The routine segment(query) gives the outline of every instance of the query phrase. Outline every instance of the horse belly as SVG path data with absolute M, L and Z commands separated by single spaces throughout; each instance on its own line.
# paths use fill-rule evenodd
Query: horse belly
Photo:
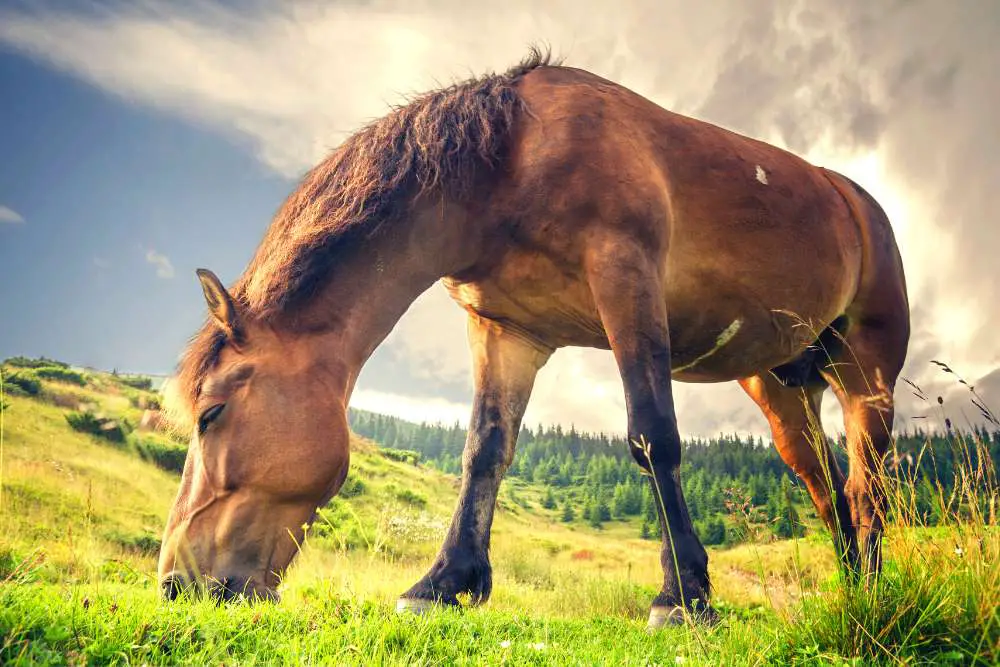
M 745 252 L 741 257 L 716 254 L 713 260 L 688 263 L 682 260 L 672 263 L 665 286 L 671 343 L 672 366 L 677 380 L 695 382 L 713 382 L 735 380 L 765 371 L 790 361 L 802 353 L 834 319 L 843 314 L 852 297 L 856 282 L 850 267 L 824 262 L 825 270 L 815 266 L 808 272 L 797 272 L 776 262 L 766 269 L 748 262 Z M 804 248 L 793 248 L 789 251 L 804 253 Z
M 761 307 L 749 300 L 739 307 L 730 302 L 719 308 L 705 302 L 694 304 L 685 299 L 671 300 L 668 295 L 669 326 L 673 375 L 676 381 L 701 383 L 729 381 L 756 374 L 789 361 L 815 340 L 816 336 L 796 319 Z M 453 298 L 470 312 L 498 323 L 510 331 L 550 348 L 573 346 L 610 349 L 608 338 L 586 287 L 582 285 L 540 292 L 523 289 L 503 289 L 498 283 L 449 284 Z M 818 332 L 828 322 L 811 318 Z
M 819 331 L 843 311 L 842 299 L 836 297 L 844 281 L 825 275 L 824 281 L 787 281 L 781 290 L 753 281 L 740 283 L 730 270 L 710 275 L 702 265 L 699 271 L 675 265 L 663 290 L 668 312 L 672 368 L 678 382 L 723 382 L 753 375 L 791 360 L 817 339 Z M 491 320 L 543 346 L 554 348 L 569 346 L 611 349 L 588 284 L 537 259 L 532 263 L 511 261 L 488 278 L 466 282 L 448 278 L 444 282 L 454 300 L 469 312 Z
M 801 326 L 796 320 L 778 312 L 769 312 L 749 303 L 743 308 L 688 307 L 674 303 L 670 317 L 671 362 L 674 379 L 684 382 L 724 382 L 750 376 L 780 365 L 798 356 L 817 336 L 806 326 Z M 816 327 L 817 332 L 825 326 L 824 322 Z
M 765 191 L 753 193 L 739 184 L 714 183 L 711 197 L 703 197 L 697 189 L 675 191 L 672 239 L 664 279 L 676 379 L 688 381 L 726 381 L 753 375 L 792 360 L 817 338 L 820 332 L 846 309 L 854 297 L 860 273 L 860 237 L 845 205 L 811 174 L 792 170 L 785 179 L 797 185 L 791 193 L 777 189 L 787 175 L 776 169 L 769 186 L 758 183 Z

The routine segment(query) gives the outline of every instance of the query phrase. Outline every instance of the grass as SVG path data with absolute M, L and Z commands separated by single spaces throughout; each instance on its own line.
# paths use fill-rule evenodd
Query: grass
M 108 664 L 113 662 L 211 664 L 492 664 L 677 664 L 678 658 L 696 661 L 701 648 L 687 630 L 673 629 L 650 636 L 637 623 L 619 618 L 548 619 L 524 613 L 446 610 L 421 617 L 399 615 L 376 602 L 338 599 L 321 588 L 298 595 L 292 604 L 283 603 L 259 609 L 240 604 L 219 608 L 205 601 L 168 605 L 158 601 L 152 593 L 112 584 L 100 590 L 87 585 L 64 591 L 54 587 L 38 589 L 22 586 L 1 592 L 0 625 L 16 628 L 17 639 L 5 645 L 5 664 L 60 663 L 80 662 Z M 741 625 L 707 632 L 703 639 L 727 650 L 713 655 L 727 662 L 739 662 L 740 655 L 761 639 L 757 629 Z
M 599 530 L 559 521 L 559 512 L 541 509 L 542 488 L 520 482 L 505 482 L 493 537 L 494 593 L 488 604 L 476 608 L 435 611 L 419 618 L 394 612 L 395 598 L 425 572 L 439 547 L 457 495 L 457 480 L 391 451 L 387 456 L 362 438 L 353 440 L 352 467 L 345 494 L 327 505 L 307 534 L 302 552 L 283 583 L 281 602 L 254 606 L 190 600 L 169 604 L 158 598 L 154 573 L 160 533 L 179 478 L 143 460 L 138 449 L 72 430 L 64 417 L 82 403 L 138 423 L 135 389 L 97 374 L 83 387 L 43 378 L 39 396 L 4 396 L 0 510 L 0 664 L 893 664 L 996 664 L 1000 658 L 1000 544 L 995 515 L 996 490 L 985 470 L 965 469 L 955 493 L 939 498 L 945 525 L 928 528 L 915 519 L 907 480 L 892 480 L 889 488 L 896 520 L 886 535 L 886 573 L 873 590 L 845 586 L 838 577 L 829 536 L 818 530 L 798 539 L 710 550 L 710 572 L 723 621 L 718 627 L 672 628 L 650 635 L 645 630 L 646 614 L 661 581 L 658 544 L 637 538 L 634 524 L 612 521 Z M 956 438 L 956 446 L 975 448 L 977 443 Z

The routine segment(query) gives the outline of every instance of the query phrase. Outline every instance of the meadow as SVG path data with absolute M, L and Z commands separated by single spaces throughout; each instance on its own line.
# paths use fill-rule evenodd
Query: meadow
M 497 511 L 491 555 L 494 571 L 493 597 L 480 607 L 403 616 L 395 614 L 395 598 L 425 572 L 440 544 L 457 495 L 458 477 L 408 451 L 353 437 L 351 472 L 342 494 L 321 509 L 275 604 L 217 604 L 204 600 L 161 601 L 154 571 L 162 526 L 176 490 L 185 444 L 168 436 L 135 430 L 144 409 L 158 399 L 143 379 L 71 369 L 52 361 L 4 364 L 0 456 L 0 661 L 4 664 L 726 664 L 996 664 L 1000 659 L 1000 534 L 996 528 L 997 488 L 989 434 L 976 432 L 928 440 L 921 457 L 949 447 L 948 484 L 929 477 L 922 466 L 920 485 L 900 473 L 890 477 L 893 522 L 886 536 L 886 571 L 874 590 L 855 588 L 839 578 L 829 537 L 804 505 L 797 505 L 806 534 L 782 540 L 741 508 L 730 505 L 726 531 L 743 526 L 742 538 L 709 548 L 715 603 L 723 616 L 720 625 L 670 628 L 651 634 L 645 631 L 646 616 L 660 579 L 658 540 L 642 537 L 643 516 L 624 512 L 605 521 L 564 521 L 562 503 L 551 503 L 552 485 L 528 473 L 505 480 Z

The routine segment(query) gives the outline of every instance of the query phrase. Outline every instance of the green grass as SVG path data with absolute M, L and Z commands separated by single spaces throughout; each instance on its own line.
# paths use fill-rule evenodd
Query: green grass
M 658 544 L 638 538 L 635 522 L 609 521 L 601 530 L 559 521 L 560 510 L 542 510 L 543 489 L 522 482 L 504 483 L 493 537 L 494 593 L 480 608 L 435 611 L 421 617 L 399 616 L 394 611 L 395 598 L 425 572 L 442 541 L 457 494 L 457 480 L 356 438 L 346 492 L 322 509 L 283 585 L 279 604 L 218 606 L 206 601 L 163 602 L 156 593 L 155 560 L 163 524 L 177 488 L 178 476 L 155 466 L 133 433 L 124 445 L 72 430 L 64 416 L 82 405 L 138 423 L 140 394 L 109 376 L 92 373 L 84 387 L 43 378 L 39 396 L 5 396 L 0 507 L 0 664 L 764 664 L 996 664 L 1000 657 L 1000 541 L 994 515 L 980 511 L 984 498 L 972 470 L 957 497 L 940 500 L 949 525 L 930 529 L 904 518 L 886 534 L 886 573 L 875 591 L 846 588 L 839 583 L 828 535 L 814 530 L 804 538 L 710 549 L 710 572 L 723 622 L 715 628 L 675 628 L 649 635 L 645 630 L 646 613 L 661 579 Z M 907 486 L 892 485 L 893 502 L 906 509 Z M 167 437 L 142 435 L 163 448 L 175 447 Z
M 577 664 L 676 664 L 679 656 L 694 664 L 704 657 L 701 643 L 713 646 L 712 658 L 732 664 L 769 634 L 766 624 L 741 624 L 703 632 L 699 638 L 680 628 L 649 636 L 638 621 L 606 616 L 572 619 L 549 619 L 527 614 L 490 610 L 445 610 L 424 616 L 401 616 L 382 604 L 335 597 L 321 588 L 298 596 L 293 603 L 256 608 L 240 604 L 219 608 L 205 601 L 170 605 L 159 601 L 152 592 L 119 585 L 66 587 L 21 585 L 0 590 L 0 625 L 8 629 L 1 655 L 5 664 L 123 663 L 250 664 Z

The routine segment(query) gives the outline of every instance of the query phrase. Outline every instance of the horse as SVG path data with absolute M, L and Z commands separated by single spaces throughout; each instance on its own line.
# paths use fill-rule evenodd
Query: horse
M 174 416 L 192 435 L 177 496 L 167 521 L 157 570 L 164 596 L 171 599 L 192 586 L 219 599 L 272 599 L 314 513 L 341 489 L 350 461 L 347 406 L 362 366 L 418 296 L 439 281 L 466 314 L 474 392 L 457 504 L 441 548 L 424 576 L 398 597 L 397 609 L 418 614 L 435 605 L 483 604 L 491 595 L 490 535 L 499 486 L 515 452 L 516 437 L 538 371 L 561 346 L 587 346 L 612 352 L 624 386 L 630 452 L 649 478 L 659 507 L 663 585 L 650 606 L 649 627 L 713 618 L 707 553 L 693 529 L 679 474 L 681 445 L 671 383 L 737 382 L 764 412 L 780 456 L 801 479 L 832 536 L 842 568 L 865 580 L 879 574 L 886 499 L 880 468 L 891 439 L 894 388 L 908 349 L 909 307 L 903 268 L 889 219 L 874 198 L 851 179 L 774 146 L 663 108 L 630 89 L 535 50 L 501 74 L 492 72 L 418 95 L 355 132 L 308 172 L 279 208 L 243 274 L 228 289 L 210 269 L 196 271 L 209 313 L 177 362 Z M 844 477 L 825 437 L 816 434 L 822 395 L 829 386 L 843 407 L 850 475 Z

